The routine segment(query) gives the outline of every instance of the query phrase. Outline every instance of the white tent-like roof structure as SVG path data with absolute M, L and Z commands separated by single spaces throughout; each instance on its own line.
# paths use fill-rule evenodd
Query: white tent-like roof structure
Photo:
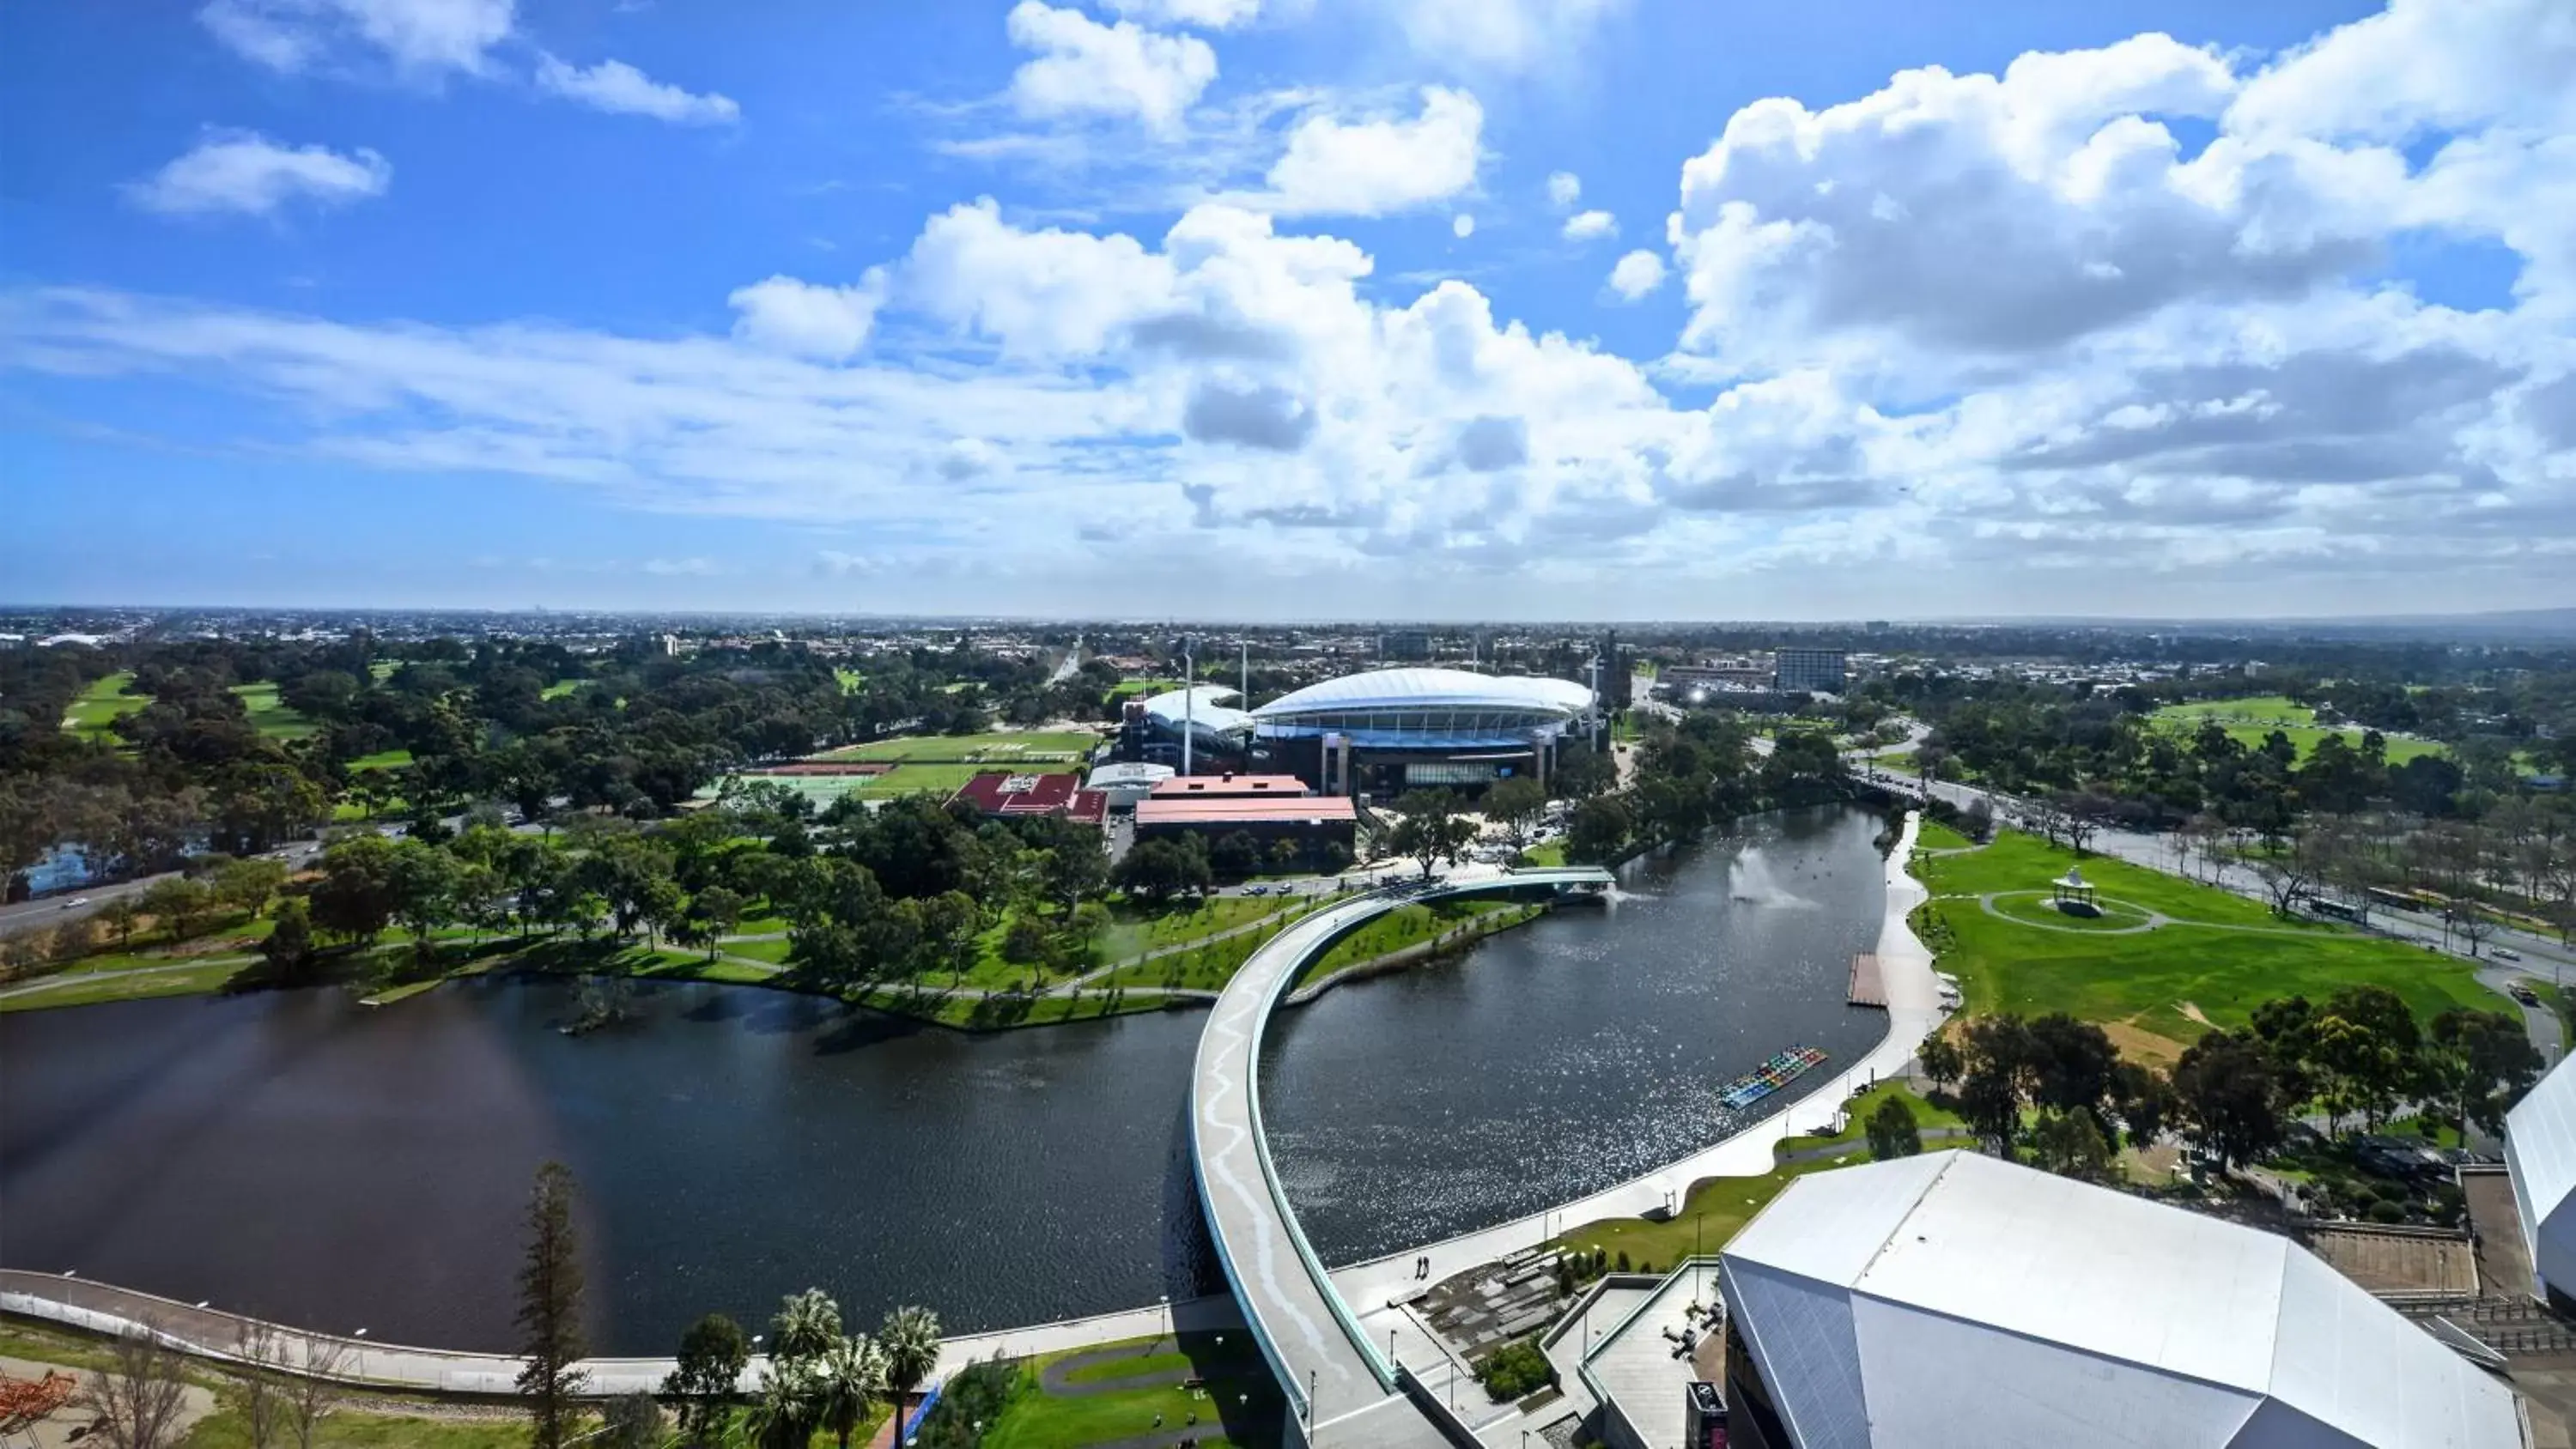
M 1178 732 L 1187 722 L 1203 737 L 1248 731 L 1253 715 L 1226 703 L 1239 697 L 1239 690 L 1209 683 L 1160 693 L 1141 701 L 1145 712 L 1161 726 Z
M 1724 1299 L 1781 1415 L 1802 1449 L 1971 1443 L 1990 1446 L 2380 1446 L 2384 1449 L 2514 1449 L 2525 1442 L 2512 1393 L 2288 1239 L 1988 1158 L 1954 1150 L 1801 1177 L 1724 1249 Z
M 2533 1291 L 2545 1296 L 2552 1287 L 2561 1295 L 2576 1294 L 2576 1077 L 2564 1059 L 2539 1080 L 2507 1114 L 2505 1128 L 2506 1157 L 2522 1231 L 2536 1277 Z
M 1460 708 L 1467 709 L 1521 709 L 1568 718 L 1590 707 L 1593 695 L 1586 686 L 1566 680 L 1533 676 L 1498 676 L 1444 668 L 1395 668 L 1363 672 L 1320 682 L 1292 692 L 1252 712 L 1261 721 L 1288 720 L 1307 714 L 1377 709 Z

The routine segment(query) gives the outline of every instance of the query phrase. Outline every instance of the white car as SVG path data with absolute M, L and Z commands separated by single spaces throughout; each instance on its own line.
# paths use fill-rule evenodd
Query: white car
M 2501 947 L 2495 947 L 2490 950 L 2489 954 L 2493 959 L 2512 962 L 2518 962 L 2522 959 L 2519 953 L 2509 948 Z
M 71 910 L 85 907 L 92 903 L 88 897 L 77 897 L 64 902 L 58 909 L 65 910 Z

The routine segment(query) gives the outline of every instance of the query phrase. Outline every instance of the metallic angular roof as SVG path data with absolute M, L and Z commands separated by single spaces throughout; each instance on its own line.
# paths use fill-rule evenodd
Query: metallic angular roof
M 2576 1118 L 2576 1076 L 2562 1059 L 2506 1114 L 2506 1154 L 2525 1241 L 2538 1278 L 2564 1292 L 2576 1292 L 2576 1201 Z
M 1440 707 L 1533 709 L 1569 717 L 1590 707 L 1592 694 L 1586 686 L 1566 680 L 1531 676 L 1495 676 L 1454 669 L 1413 667 L 1371 671 L 1323 681 L 1290 693 L 1252 711 L 1257 720 L 1285 719 L 1309 713 L 1374 708 Z
M 1974 1154 L 1951 1151 L 1816 1174 L 1796 1181 L 1725 1248 L 1722 1261 L 1728 1302 L 1804 1446 L 1946 1443 L 1967 1423 L 1980 1444 L 2366 1444 L 2408 1449 L 2522 1445 L 2512 1393 L 2287 1239 Z

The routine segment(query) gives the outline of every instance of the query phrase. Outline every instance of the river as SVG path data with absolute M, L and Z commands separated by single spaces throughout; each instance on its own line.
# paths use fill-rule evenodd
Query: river
M 506 1349 L 521 1210 L 535 1166 L 559 1158 L 580 1181 L 596 1351 L 667 1354 L 697 1314 L 719 1309 L 756 1324 L 787 1290 L 822 1285 L 864 1319 L 899 1301 L 929 1302 L 960 1332 L 1038 1322 L 1217 1290 L 1186 1160 L 1186 1080 L 1203 1013 L 1176 1012 L 970 1038 L 750 987 L 645 986 L 641 1021 L 577 1039 L 560 1034 L 574 998 L 564 983 L 503 979 L 458 983 L 383 1010 L 325 991 L 126 1003 L 0 1016 L 0 1264 L 87 1277 L 311 1327 L 449 1348 Z M 1795 1041 L 1850 1059 L 1877 1039 L 1885 1019 L 1841 1003 L 1848 957 L 1874 941 L 1881 901 L 1872 815 L 1826 809 L 1762 818 L 1677 858 L 1629 866 L 1616 905 L 1560 912 L 1436 966 L 1345 987 L 1279 1017 L 1262 1066 L 1275 1154 L 1317 1251 L 1338 1264 L 1484 1225 L 1638 1174 L 1721 1135 L 1708 1088 Z

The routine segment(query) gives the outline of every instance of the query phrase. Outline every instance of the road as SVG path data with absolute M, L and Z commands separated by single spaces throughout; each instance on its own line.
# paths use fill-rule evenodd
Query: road
M 34 900 L 0 908 L 0 938 L 26 931 L 49 929 L 55 925 L 87 918 L 113 900 L 142 893 L 161 881 L 178 878 L 183 872 L 171 871 Z M 283 861 L 292 869 L 299 869 L 323 847 L 317 842 L 296 842 L 265 854 L 265 858 Z

